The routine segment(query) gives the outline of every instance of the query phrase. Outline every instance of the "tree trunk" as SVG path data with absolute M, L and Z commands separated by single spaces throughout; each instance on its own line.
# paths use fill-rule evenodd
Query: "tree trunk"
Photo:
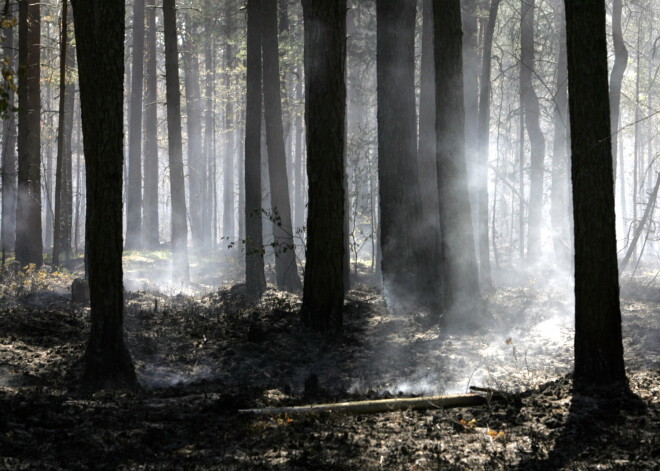
M 622 12 L 623 0 L 612 0 L 612 33 L 614 52 L 614 62 L 610 78 L 610 102 L 611 114 L 610 118 L 612 141 L 613 164 L 615 173 L 616 171 L 618 134 L 618 129 L 620 114 L 621 91 L 624 74 L 627 67 L 628 59 L 629 55 L 623 38 L 622 23 Z
M 378 164 L 381 224 L 382 268 L 385 289 L 398 301 L 409 295 L 415 298 L 429 294 L 429 287 L 435 286 L 434 265 L 424 263 L 428 258 L 416 258 L 422 240 L 433 246 L 431 237 L 422 237 L 417 226 L 421 219 L 421 203 L 419 189 L 419 173 L 417 161 L 417 148 L 414 73 L 414 33 L 416 14 L 416 4 L 414 0 L 407 0 L 402 2 L 377 2 L 377 34 Z
M 467 175 L 468 195 L 472 211 L 471 215 L 476 237 L 480 222 L 478 215 L 479 205 L 478 132 L 478 103 L 480 90 L 478 81 L 480 69 L 479 56 L 478 17 L 477 19 L 478 5 L 482 0 L 461 0 L 461 21 L 463 33 L 462 42 L 464 97 L 465 129 L 465 156 Z M 475 252 L 479 263 L 478 240 L 475 240 Z
M 185 283 L 189 282 L 189 271 L 187 241 L 188 235 L 186 213 L 185 190 L 182 151 L 182 138 L 178 54 L 175 0 L 163 0 L 163 15 L 164 23 L 166 87 L 170 184 L 172 210 L 171 215 L 172 277 L 175 282 Z
M 235 237 L 235 226 L 234 221 L 235 217 L 234 196 L 234 162 L 235 146 L 233 129 L 236 124 L 234 118 L 234 108 L 232 99 L 227 99 L 225 106 L 225 120 L 226 140 L 224 154 L 223 208 L 223 237 L 229 241 L 233 241 Z M 231 88 L 235 65 L 235 53 L 233 44 L 234 32 L 234 22 L 233 13 L 231 10 L 231 3 L 227 2 L 225 11 L 226 25 L 225 66 L 226 70 L 224 74 L 224 85 L 226 90 L 230 90 Z
M 262 70 L 261 52 L 262 18 L 262 0 L 248 0 L 247 53 L 247 80 L 245 126 L 245 205 L 246 239 L 245 245 L 246 261 L 246 290 L 249 301 L 257 301 L 266 289 L 263 254 L 264 250 L 263 242 L 261 204 L 261 152 Z
M 202 202 L 202 232 L 204 236 L 204 246 L 206 251 L 215 251 L 215 235 L 213 222 L 214 200 L 213 186 L 215 182 L 215 167 L 216 163 L 215 142 L 215 122 L 214 95 L 215 73 L 214 67 L 215 63 L 215 46 L 213 38 L 214 18 L 208 16 L 205 25 L 204 55 L 205 59 L 205 93 L 204 116 L 204 131 L 203 164 L 205 168 L 205 177 Z M 229 132 L 228 135 L 233 137 L 233 133 Z M 229 171 L 233 175 L 233 167 Z
M 71 256 L 70 236 L 71 232 L 71 216 L 69 208 L 71 180 L 71 141 L 73 122 L 74 89 L 73 84 L 67 84 L 67 77 L 66 70 L 74 65 L 72 51 L 68 51 L 70 45 L 68 35 L 68 0 L 62 0 L 62 22 L 60 44 L 60 69 L 58 130 L 55 196 L 54 241 L 52 261 L 52 265 L 56 267 L 60 264 L 60 255 L 64 254 L 67 263 Z
M 195 25 L 186 14 L 185 29 L 183 36 L 183 57 L 185 69 L 184 84 L 186 98 L 188 150 L 188 159 L 189 209 L 190 227 L 195 248 L 199 250 L 203 247 L 205 236 L 202 232 L 202 220 L 201 215 L 202 193 L 204 177 L 201 148 L 202 140 L 202 112 L 199 75 L 199 63 L 194 47 L 193 36 L 196 31 Z
M 22 266 L 33 263 L 40 267 L 43 262 L 43 252 L 41 210 L 41 168 L 40 149 L 41 145 L 40 66 L 40 3 L 35 0 L 24 0 L 19 3 L 19 81 L 18 85 L 19 107 L 18 148 L 18 194 L 16 210 L 16 259 Z
M 158 144 L 157 140 L 158 124 L 157 61 L 156 18 L 156 0 L 147 0 L 146 21 L 146 41 L 145 56 L 146 64 L 144 108 L 144 160 L 143 165 L 144 183 L 143 206 L 143 233 L 145 246 L 152 251 L 160 247 L 159 228 L 158 189 Z
M 529 261 L 536 261 L 541 253 L 541 228 L 543 193 L 543 181 L 545 145 L 544 138 L 540 126 L 540 108 L 538 98 L 534 89 L 532 80 L 535 65 L 534 36 L 535 20 L 535 0 L 522 0 L 521 7 L 521 52 L 520 75 L 520 88 L 527 132 L 530 142 L 531 154 L 530 189 L 528 216 L 528 241 L 527 256 Z
M 124 43 L 125 3 L 112 0 L 99 0 L 93 3 L 86 0 L 72 0 L 78 60 L 83 133 L 86 167 L 87 193 L 86 249 L 89 259 L 89 280 L 91 307 L 91 325 L 89 341 L 86 348 L 84 378 L 90 383 L 104 387 L 109 385 L 136 386 L 137 381 L 131 358 L 123 340 L 122 228 L 123 97 Z
M 266 132 L 266 138 L 268 149 L 268 164 L 271 194 L 271 206 L 274 218 L 272 226 L 274 241 L 276 280 L 279 289 L 295 292 L 302 291 L 302 284 L 298 275 L 293 237 L 286 156 L 282 120 L 277 24 L 277 4 L 272 1 L 264 1 L 262 5 L 263 86 Z
M 489 133 L 490 129 L 490 97 L 491 75 L 491 56 L 494 31 L 500 0 L 491 0 L 487 25 L 484 37 L 480 83 L 479 114 L 478 119 L 478 148 L 479 160 L 478 164 L 479 184 L 479 226 L 479 242 L 480 278 L 482 287 L 488 290 L 492 289 L 489 243 L 488 192 Z
M 442 5 L 436 1 L 433 7 L 436 87 L 436 153 L 440 210 L 440 225 L 442 229 L 441 246 L 441 256 L 444 286 L 445 310 L 444 322 L 448 325 L 469 325 L 475 316 L 480 314 L 480 290 L 470 206 L 468 195 L 465 150 L 461 25 L 460 0 L 449 0 Z
M 303 149 L 304 145 L 303 126 L 302 117 L 298 114 L 294 120 L 295 136 L 296 141 L 295 158 L 296 183 L 295 186 L 295 220 L 294 227 L 296 232 L 300 230 L 305 224 L 305 209 L 304 198 L 305 188 L 304 157 Z M 296 100 L 301 102 L 303 98 L 303 83 L 302 72 L 299 68 L 298 73 L 298 82 L 296 86 Z
M 338 330 L 342 328 L 343 320 L 345 246 L 344 230 L 345 194 L 345 142 L 346 91 L 345 76 L 346 46 L 346 0 L 323 1 L 313 0 L 302 0 L 305 29 L 304 73 L 305 77 L 305 113 L 309 191 L 305 279 L 301 315 L 306 326 L 318 331 Z
M 132 69 L 130 115 L 128 165 L 128 183 L 126 203 L 126 237 L 125 246 L 127 250 L 136 250 L 142 248 L 142 169 L 141 165 L 142 135 L 142 120 L 144 69 L 145 15 L 145 0 L 135 0 L 133 8 L 133 60 Z
M 616 249 L 613 167 L 612 163 L 606 34 L 606 14 L 604 0 L 584 0 L 580 2 L 566 0 L 568 76 L 571 135 L 575 252 L 575 356 L 574 387 L 581 389 L 592 386 L 626 382 L 626 377 L 624 368 Z
M 568 231 L 566 204 L 567 197 L 566 192 L 566 173 L 568 166 L 568 149 L 570 136 L 568 126 L 568 96 L 565 16 L 563 12 L 563 5 L 559 5 L 559 11 L 556 21 L 559 33 L 559 48 L 557 66 L 557 88 L 555 96 L 553 156 L 552 160 L 551 201 L 550 215 L 553 232 L 553 244 L 554 252 L 560 264 L 568 261 L 572 251 Z
M 0 241 L 2 253 L 2 263 L 4 264 L 7 253 L 15 251 L 16 223 L 16 193 L 17 189 L 16 134 L 16 121 L 14 112 L 10 111 L 3 121 L 2 135 L 3 139 L 2 146 L 2 215 L 0 233 Z M 15 70 L 14 28 L 6 29 L 2 47 L 4 56 L 8 60 L 7 67 L 11 70 Z M 15 107 L 15 93 L 10 87 L 7 92 L 7 104 L 10 110 Z M 15 9 L 11 4 L 7 13 L 7 20 L 15 14 Z

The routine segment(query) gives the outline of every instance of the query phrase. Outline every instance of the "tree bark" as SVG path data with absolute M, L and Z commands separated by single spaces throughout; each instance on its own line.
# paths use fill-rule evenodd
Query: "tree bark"
M 91 309 L 91 330 L 85 354 L 84 380 L 101 387 L 119 385 L 137 386 L 137 381 L 131 358 L 123 339 L 122 230 L 123 95 L 124 41 L 125 3 L 112 0 L 99 0 L 93 3 L 86 0 L 72 0 L 79 69 L 79 76 L 87 187 L 86 249 L 89 259 L 89 278 Z
M 554 123 L 554 133 L 551 181 L 551 206 L 550 213 L 553 232 L 553 246 L 555 255 L 560 263 L 568 261 L 572 251 L 570 240 L 568 224 L 568 216 L 566 208 L 567 195 L 566 186 L 567 181 L 566 177 L 569 156 L 568 151 L 570 137 L 568 125 L 568 95 L 565 16 L 563 10 L 563 5 L 558 5 L 559 10 L 556 21 L 559 33 L 559 48 L 557 64 L 557 88 L 555 96 Z
M 206 19 L 204 27 L 206 36 L 204 40 L 205 76 L 204 130 L 203 163 L 205 170 L 204 186 L 202 190 L 202 232 L 204 236 L 204 246 L 206 251 L 215 251 L 216 235 L 214 229 L 214 206 L 215 202 L 214 191 L 216 162 L 215 143 L 215 109 L 214 105 L 215 63 L 215 48 L 213 32 L 215 28 L 215 18 L 209 15 Z M 233 181 L 233 167 L 227 169 L 225 165 L 225 171 L 230 173 Z M 231 130 L 228 135 L 233 137 Z M 206 2 L 208 8 L 211 2 Z M 231 140 L 233 153 L 233 138 Z M 231 21 L 227 16 L 227 22 Z M 227 2 L 228 6 L 232 4 Z
M 575 252 L 575 356 L 574 387 L 581 389 L 596 385 L 603 385 L 626 382 L 623 358 L 615 227 L 613 166 L 612 162 L 606 34 L 606 17 L 604 0 L 584 0 L 580 2 L 565 0 L 567 27 L 567 46 L 571 135 Z
M 345 65 L 346 57 L 346 0 L 302 0 L 305 29 L 305 51 L 304 55 L 305 87 L 305 113 L 309 191 L 305 279 L 301 315 L 306 326 L 318 331 L 338 330 L 342 328 L 343 320 L 345 246 L 344 223 L 345 201 L 345 127 L 346 105 Z
M 419 131 L 417 153 L 422 215 L 416 226 L 425 239 L 423 247 L 424 256 L 429 267 L 435 267 L 428 278 L 432 285 L 427 287 L 429 294 L 434 300 L 435 306 L 439 312 L 444 305 L 442 283 L 442 275 L 439 262 L 440 255 L 439 251 L 441 232 L 439 217 L 439 209 L 437 175 L 437 167 L 435 151 L 435 81 L 433 39 L 433 0 L 423 0 L 422 9 L 422 36 L 420 78 Z
M 414 74 L 414 32 L 416 16 L 416 2 L 411 0 L 401 2 L 377 1 L 377 35 L 378 161 L 381 225 L 381 236 L 383 280 L 385 288 L 393 298 L 400 300 L 409 296 L 417 299 L 430 294 L 428 289 L 435 286 L 435 265 L 428 262 L 428 255 L 417 257 L 422 252 L 421 245 L 432 247 L 433 237 L 423 237 L 429 233 L 417 227 L 421 222 L 421 205 L 417 156 L 417 145 Z
M 173 281 L 184 283 L 189 282 L 189 271 L 187 241 L 188 235 L 186 212 L 185 189 L 182 152 L 182 136 L 178 57 L 178 49 L 176 33 L 176 15 L 175 0 L 163 0 L 163 10 L 165 45 L 166 92 L 167 106 L 168 139 L 171 199 L 172 210 L 171 215 L 172 271 Z
M 280 88 L 280 76 L 277 25 L 277 4 L 273 1 L 264 1 L 262 5 L 263 88 L 265 117 L 271 197 L 271 206 L 274 218 L 272 226 L 274 241 L 276 280 L 278 289 L 295 292 L 302 291 L 302 284 L 298 275 L 292 226 L 287 167 L 282 119 Z
M 479 113 L 478 120 L 478 148 L 479 160 L 478 164 L 479 186 L 479 230 L 478 237 L 480 269 L 480 278 L 482 287 L 488 290 L 492 289 L 492 283 L 489 244 L 488 192 L 488 171 L 489 149 L 491 65 L 491 56 L 494 31 L 500 0 L 491 0 L 487 25 L 485 30 L 480 83 Z
M 19 81 L 18 85 L 19 105 L 18 150 L 18 195 L 16 209 L 16 259 L 22 266 L 32 263 L 40 267 L 43 263 L 43 253 L 41 211 L 41 153 L 40 58 L 40 3 L 35 0 L 22 0 L 19 4 Z
M 15 105 L 15 95 L 13 90 L 9 87 L 7 99 L 7 104 L 10 110 L 7 117 L 3 121 L 2 135 L 3 139 L 2 148 L 2 215 L 0 233 L 0 241 L 2 253 L 2 263 L 4 264 L 7 253 L 15 251 L 16 222 L 17 174 L 16 147 L 16 121 L 15 114 L 12 110 Z M 2 44 L 4 57 L 8 60 L 7 67 L 12 71 L 15 67 L 14 28 L 5 30 L 5 36 Z M 8 3 L 7 19 L 11 18 L 15 13 L 15 7 Z
M 531 152 L 530 190 L 528 214 L 528 238 L 527 257 L 529 261 L 536 261 L 541 253 L 541 228 L 543 193 L 543 183 L 545 144 L 543 134 L 540 127 L 540 108 L 538 98 L 534 89 L 532 80 L 535 66 L 534 34 L 535 24 L 534 18 L 535 12 L 535 0 L 521 0 L 521 51 L 520 74 L 520 87 L 522 104 L 524 109 L 525 123 L 530 142 Z
M 130 115 L 128 163 L 128 185 L 126 203 L 126 237 L 125 246 L 127 250 L 136 250 L 142 248 L 142 164 L 141 160 L 142 142 L 142 122 L 144 67 L 145 19 L 145 0 L 135 0 L 133 7 L 133 61 L 132 65 Z
M 620 114 L 620 108 L 622 84 L 629 56 L 623 37 L 622 24 L 622 12 L 623 0 L 612 0 L 612 33 L 614 52 L 614 62 L 610 78 L 610 102 L 611 114 L 610 118 L 612 141 L 613 165 L 616 172 L 618 134 L 618 129 Z
M 193 37 L 196 32 L 196 27 L 190 16 L 186 14 L 185 29 L 183 36 L 183 57 L 185 69 L 184 84 L 186 98 L 188 159 L 189 211 L 190 227 L 195 248 L 199 250 L 203 248 L 206 235 L 202 233 L 202 193 L 205 178 L 202 160 L 202 112 L 200 86 L 200 78 L 199 61 L 196 54 Z
M 56 267 L 60 264 L 60 255 L 63 254 L 67 263 L 71 257 L 71 214 L 69 202 L 71 198 L 71 141 L 73 124 L 74 86 L 67 83 L 67 68 L 72 69 L 74 64 L 72 51 L 68 51 L 70 47 L 68 35 L 68 0 L 62 0 L 62 20 L 60 44 L 60 80 L 59 89 L 60 93 L 59 102 L 55 198 L 54 241 L 52 260 L 52 265 Z
M 460 0 L 450 0 L 443 2 L 435 0 L 433 6 L 436 88 L 436 154 L 439 202 L 440 206 L 441 246 L 441 260 L 443 273 L 445 306 L 444 322 L 448 325 L 469 325 L 480 312 L 480 297 L 479 278 L 476 260 L 474 237 L 468 193 L 465 150 L 462 55 Z
M 263 242 L 261 193 L 262 189 L 261 176 L 261 150 L 262 72 L 261 49 L 262 21 L 262 0 L 248 0 L 247 51 L 247 80 L 245 126 L 245 202 L 246 240 L 245 244 L 246 262 L 246 290 L 249 301 L 257 301 L 266 289 L 263 254 L 264 250 Z
M 156 0 L 147 0 L 146 18 L 145 79 L 144 114 L 144 148 L 143 171 L 144 179 L 143 202 L 143 234 L 145 247 L 152 250 L 158 249 L 160 245 L 159 228 L 158 193 L 158 144 L 157 140 L 158 124 L 157 62 L 156 19 Z
M 234 166 L 235 142 L 233 129 L 237 122 L 234 118 L 234 108 L 232 99 L 227 99 L 225 106 L 225 121 L 226 139 L 224 152 L 223 211 L 223 226 L 222 233 L 224 238 L 232 242 L 235 237 L 235 219 L 234 190 Z M 233 13 L 231 9 L 231 3 L 227 2 L 225 10 L 226 20 L 225 71 L 223 80 L 226 90 L 230 90 L 232 85 L 232 79 L 235 67 L 235 54 L 233 40 L 235 32 Z

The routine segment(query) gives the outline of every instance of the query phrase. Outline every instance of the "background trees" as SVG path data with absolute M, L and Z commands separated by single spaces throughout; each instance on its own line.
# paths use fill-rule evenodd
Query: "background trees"
M 433 2 L 347 1 L 347 23 L 308 1 L 306 7 L 334 20 L 327 32 L 341 36 L 346 27 L 346 62 L 344 79 L 325 73 L 330 63 L 308 58 L 306 72 L 303 55 L 305 13 L 300 2 L 251 3 L 245 11 L 237 1 L 167 0 L 145 0 L 144 20 L 140 1 L 127 11 L 124 59 L 125 152 L 123 197 L 126 204 L 126 248 L 173 249 L 177 280 L 187 281 L 189 256 L 193 282 L 202 280 L 201 267 L 211 263 L 245 276 L 251 298 L 258 299 L 270 282 L 290 291 L 300 290 L 300 274 L 312 277 L 314 289 L 335 293 L 336 257 L 343 253 L 344 290 L 348 287 L 347 268 L 354 279 L 378 283 L 381 268 L 390 294 L 393 286 L 416 302 L 433 300 L 424 307 L 430 315 L 471 302 L 512 275 L 532 280 L 546 277 L 538 274 L 565 268 L 571 259 L 568 104 L 564 16 L 561 2 L 490 2 L 488 10 L 475 1 L 454 2 L 433 14 Z M 17 74 L 20 110 L 6 116 L 19 118 L 19 166 L 13 161 L 15 123 L 3 122 L 2 243 L 6 262 L 39 263 L 43 252 L 54 254 L 46 263 L 60 264 L 72 245 L 70 267 L 80 267 L 87 201 L 86 176 L 75 87 L 77 76 L 73 55 L 54 52 L 67 44 L 60 31 L 65 24 L 61 0 L 21 3 L 19 54 L 23 72 Z M 612 44 L 615 55 L 610 77 L 612 126 L 618 160 L 615 177 L 619 251 L 624 248 L 637 272 L 657 259 L 653 192 L 657 162 L 657 5 L 649 0 L 623 2 L 612 1 Z M 335 186 L 342 181 L 344 249 L 319 250 L 335 242 L 337 217 Z M 305 302 L 305 313 L 314 304 L 332 306 L 323 312 L 339 312 L 340 297 L 334 294 L 326 299 Z M 13 88 L 8 59 L 0 104 L 11 103 Z M 10 60 L 12 48 L 11 22 L 3 22 L 4 48 Z M 21 191 L 17 209 L 14 202 L 13 174 L 19 172 Z M 339 63 L 340 45 L 318 53 Z M 158 121 L 158 107 L 168 103 L 167 123 Z M 338 324 L 339 314 L 331 314 L 321 328 Z M 442 21 L 434 48 L 433 20 Z M 319 109 L 304 122 L 303 107 Z M 478 123 L 478 159 L 472 147 Z M 622 67 L 625 49 L 631 51 L 628 67 Z M 346 101 L 344 112 L 329 101 Z M 40 62 L 55 65 L 36 72 Z M 326 86 L 331 96 L 317 95 Z

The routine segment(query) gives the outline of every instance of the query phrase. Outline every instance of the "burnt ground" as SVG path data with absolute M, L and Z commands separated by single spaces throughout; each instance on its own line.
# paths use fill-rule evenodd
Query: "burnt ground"
M 69 303 L 70 275 L 33 270 L 26 272 L 4 272 L 0 290 L 0 469 L 74 470 L 81 469 L 457 469 L 660 469 L 660 381 L 659 332 L 660 288 L 646 278 L 629 282 L 622 292 L 626 362 L 631 388 L 643 405 L 618 395 L 597 400 L 572 393 L 570 375 L 572 352 L 572 296 L 565 282 L 524 278 L 499 288 L 486 299 L 491 321 L 478 332 L 458 335 L 441 332 L 423 313 L 401 307 L 388 310 L 381 294 L 364 280 L 357 283 L 347 298 L 344 333 L 332 335 L 316 335 L 301 328 L 298 315 L 299 297 L 270 289 L 256 307 L 245 304 L 242 285 L 222 285 L 219 278 L 178 295 L 176 288 L 156 288 L 138 277 L 127 294 L 126 336 L 142 386 L 141 391 L 81 391 L 72 367 L 82 353 L 88 333 L 89 308 Z M 486 386 L 510 393 L 505 400 L 493 400 L 486 406 L 456 409 L 394 412 L 371 415 L 322 415 L 257 417 L 237 413 L 237 409 L 407 395 L 464 393 L 469 385 Z M 317 376 L 318 388 L 308 379 Z

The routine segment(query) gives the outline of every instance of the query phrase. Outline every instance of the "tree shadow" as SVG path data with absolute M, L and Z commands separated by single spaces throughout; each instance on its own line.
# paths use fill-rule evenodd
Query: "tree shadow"
M 589 461 L 590 455 L 597 455 L 601 460 L 604 454 L 614 458 L 614 448 L 627 449 L 636 445 L 637 440 L 628 438 L 629 443 L 623 443 L 624 433 L 627 415 L 643 415 L 647 409 L 646 404 L 625 385 L 617 385 L 607 389 L 592 389 L 577 392 L 573 390 L 568 416 L 559 436 L 556 440 L 553 448 L 544 460 L 533 457 L 521 460 L 516 470 L 537 470 L 562 469 L 580 460 Z

